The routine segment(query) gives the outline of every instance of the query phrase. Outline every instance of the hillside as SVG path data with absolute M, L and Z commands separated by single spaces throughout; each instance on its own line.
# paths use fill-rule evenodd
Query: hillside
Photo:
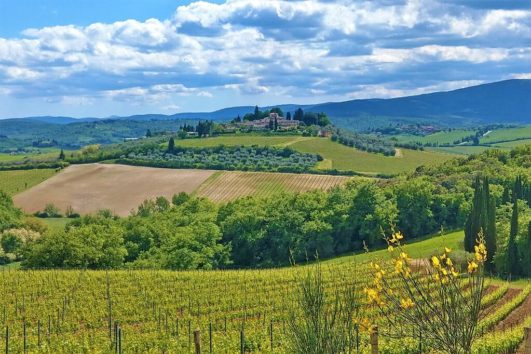
M 286 340 L 289 335 L 289 316 L 296 303 L 298 280 L 304 278 L 311 266 L 296 266 L 280 269 L 258 270 L 190 271 L 175 272 L 155 270 L 117 270 L 105 271 L 67 270 L 59 272 L 51 270 L 27 272 L 16 270 L 6 271 L 0 282 L 2 289 L 9 289 L 0 300 L 0 304 L 11 314 L 5 323 L 9 325 L 10 351 L 23 352 L 23 343 L 30 352 L 41 352 L 40 345 L 48 351 L 57 353 L 80 352 L 109 352 L 109 346 L 118 343 L 124 352 L 188 352 L 193 348 L 192 331 L 199 330 L 201 346 L 207 351 L 237 353 L 243 347 L 245 352 L 274 353 L 288 353 Z M 479 333 L 474 353 L 499 353 L 519 344 L 523 327 L 530 322 L 529 313 L 525 313 L 525 298 L 529 299 L 529 288 L 487 284 L 489 291 L 480 305 L 488 315 L 479 322 L 486 331 Z M 324 262 L 322 268 L 325 293 L 332 298 L 339 290 L 359 289 L 371 284 L 373 277 L 366 261 L 389 256 L 385 251 L 351 256 Z M 413 329 L 404 326 L 393 330 L 401 336 L 389 336 L 390 329 L 381 326 L 380 350 L 394 354 L 398 345 L 404 352 L 413 352 L 423 340 L 416 337 L 403 341 L 404 335 L 412 334 Z M 457 250 L 462 231 L 407 245 L 406 250 L 412 255 L 425 258 L 447 245 Z M 352 347 L 359 346 L 364 354 L 369 348 L 367 331 L 362 328 L 353 332 Z M 367 306 L 363 313 L 374 321 L 384 322 L 379 312 Z M 20 298 L 24 298 L 24 311 L 16 310 Z M 510 326 L 505 327 L 505 316 L 511 320 Z M 495 334 L 496 342 L 488 341 Z M 17 326 L 23 320 L 24 328 Z M 47 336 L 48 330 L 54 335 Z
M 14 195 L 14 203 L 26 212 L 31 214 L 43 210 L 48 203 L 53 203 L 63 214 L 68 207 L 83 215 L 96 212 L 102 209 L 108 209 L 119 216 L 127 216 L 145 200 L 162 196 L 170 200 L 173 195 L 183 192 L 207 198 L 216 202 L 225 202 L 244 196 L 268 196 L 282 192 L 302 192 L 315 189 L 324 190 L 344 184 L 350 177 L 305 174 L 295 174 L 255 172 L 167 169 L 106 164 L 85 164 L 70 166 L 53 177 L 54 170 L 0 171 L 0 177 L 12 178 L 12 183 L 0 183 L 0 189 Z M 26 187 L 31 189 L 22 192 Z
M 337 125 L 348 128 L 363 129 L 371 127 L 385 126 L 391 123 L 416 123 L 433 124 L 448 127 L 464 127 L 476 124 L 509 123 L 531 123 L 531 80 L 521 79 L 514 79 L 468 87 L 446 92 L 437 92 L 426 94 L 386 99 L 360 99 L 341 102 L 332 102 L 301 105 L 291 104 L 280 104 L 261 108 L 279 107 L 286 112 L 294 112 L 299 106 L 306 111 L 327 113 Z M 109 120 L 141 121 L 164 120 L 205 120 L 226 121 L 253 111 L 255 106 L 247 106 L 229 107 L 211 112 L 187 112 L 170 115 L 156 114 L 136 115 L 120 117 L 102 118 Z M 67 124 L 77 121 L 72 118 L 66 117 L 31 117 L 27 119 L 48 123 Z M 81 121 L 93 121 L 95 118 L 85 118 Z

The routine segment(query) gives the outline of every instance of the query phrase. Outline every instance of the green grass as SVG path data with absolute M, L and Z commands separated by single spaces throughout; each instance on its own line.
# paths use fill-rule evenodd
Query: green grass
M 290 146 L 294 149 L 303 152 L 320 154 L 325 159 L 331 161 L 332 168 L 340 170 L 349 170 L 374 174 L 379 173 L 392 174 L 413 171 L 417 166 L 440 163 L 455 157 L 455 155 L 430 151 L 420 151 L 401 149 L 403 157 L 387 157 L 380 154 L 367 153 L 359 150 L 336 143 L 324 138 L 313 138 L 297 142 Z M 331 163 L 327 162 L 328 167 Z
M 531 125 L 524 126 L 515 128 L 508 128 L 498 129 L 493 131 L 480 139 L 480 143 L 485 144 L 490 144 L 498 142 L 512 141 L 518 139 L 531 138 Z
M 58 156 L 60 151 L 56 149 L 49 148 L 39 150 L 40 153 L 15 154 L 4 153 L 0 153 L 0 163 L 5 162 L 17 162 L 27 160 L 38 161 L 55 160 Z
M 499 148 L 514 148 L 520 146 L 531 144 L 531 137 L 530 139 L 516 140 L 507 142 L 499 143 L 494 144 L 493 146 Z
M 447 147 L 443 147 L 425 148 L 428 150 L 436 152 L 441 152 L 454 154 L 465 155 L 477 154 L 489 149 L 490 149 L 490 147 L 484 146 L 472 146 L 464 145 L 462 146 Z
M 0 190 L 1 190 L 12 196 L 30 188 L 53 176 L 57 171 L 54 169 L 36 169 L 32 170 L 6 171 L 0 171 Z
M 408 135 L 398 135 L 391 137 L 396 139 L 397 141 L 402 143 L 411 142 L 416 142 L 424 144 L 427 143 L 452 144 L 456 141 L 460 139 L 474 134 L 476 132 L 472 130 L 465 130 L 457 129 L 459 130 L 446 131 L 442 131 L 432 134 L 424 136 Z
M 425 258 L 442 249 L 445 247 L 449 247 L 453 250 L 461 250 L 463 247 L 464 231 L 460 230 L 455 232 L 448 233 L 441 236 L 429 236 L 408 241 L 407 237 L 403 240 L 405 250 L 412 258 L 416 259 Z M 351 262 L 362 263 L 374 260 L 389 260 L 391 255 L 386 249 L 385 249 L 339 257 L 325 261 L 325 263 L 331 262 L 334 263 L 338 262 L 342 263 L 347 262 Z
M 51 232 L 59 232 L 63 230 L 67 223 L 75 219 L 67 218 L 41 218 L 43 219 L 38 219 L 40 220 L 48 227 L 48 231 Z
M 244 145 L 248 146 L 252 145 L 267 146 L 285 146 L 297 141 L 303 137 L 294 135 L 288 136 L 273 136 L 251 135 L 229 135 L 227 136 L 222 136 L 198 139 L 193 139 L 175 140 L 175 144 L 179 146 L 190 147 L 209 147 L 221 145 L 233 146 L 238 145 Z
M 296 135 L 288 136 L 268 136 L 243 134 L 214 137 L 201 139 L 193 139 L 175 140 L 176 145 L 188 147 L 209 147 L 221 145 L 233 146 L 238 145 L 252 145 L 284 147 L 288 146 L 300 152 L 320 154 L 326 160 L 318 164 L 319 169 L 334 169 L 375 174 L 381 173 L 388 174 L 394 174 L 412 171 L 420 165 L 441 163 L 456 156 L 451 154 L 432 151 L 420 151 L 401 149 L 403 157 L 387 157 L 383 155 L 364 152 L 332 141 L 326 138 L 304 137 Z

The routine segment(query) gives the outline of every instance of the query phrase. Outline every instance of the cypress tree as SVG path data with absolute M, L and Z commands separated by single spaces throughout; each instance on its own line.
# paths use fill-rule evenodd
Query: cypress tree
M 168 147 L 168 152 L 171 153 L 174 151 L 175 147 L 175 142 L 173 137 L 172 136 L 169 140 Z
M 59 155 L 59 160 L 64 160 L 65 158 L 64 150 L 62 148 Z
M 485 228 L 485 245 L 487 250 L 487 254 L 486 267 L 488 271 L 494 272 L 494 267 L 493 258 L 496 251 L 496 203 L 494 197 L 490 197 L 489 182 L 488 177 L 484 177 L 484 184 L 483 188 L 486 205 L 487 218 Z
M 474 185 L 474 195 L 472 204 L 472 208 L 466 222 L 465 227 L 465 237 L 464 244 L 466 252 L 473 252 L 477 237 L 481 230 L 486 230 L 486 216 L 484 197 L 484 191 L 479 176 L 477 176 Z
M 520 274 L 519 266 L 518 251 L 516 241 L 516 237 L 518 233 L 518 199 L 515 197 L 513 197 L 513 208 L 511 220 L 509 239 L 507 249 L 507 269 L 510 275 L 517 276 Z

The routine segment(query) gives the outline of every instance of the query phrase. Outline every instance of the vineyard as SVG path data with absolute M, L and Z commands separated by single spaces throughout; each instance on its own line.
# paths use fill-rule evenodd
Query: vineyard
M 203 352 L 222 353 L 254 352 L 267 353 L 284 353 L 287 330 L 287 315 L 294 304 L 298 281 L 310 266 L 270 270 L 187 272 L 153 271 L 32 271 L 4 270 L 0 279 L 2 294 L 0 301 L 2 330 L 0 338 L 10 353 L 77 353 L 86 352 L 109 353 L 113 352 L 136 353 L 186 353 L 194 351 L 193 332 L 200 329 Z M 523 289 L 509 289 L 507 285 L 490 285 L 482 302 L 486 314 L 481 321 L 475 353 L 499 353 L 517 348 L 522 339 L 523 327 L 531 323 L 529 286 Z M 330 294 L 350 286 L 360 289 L 373 280 L 367 264 L 347 263 L 323 263 L 322 268 L 325 287 Z M 415 332 L 414 328 L 383 328 L 381 330 L 381 353 L 416 353 L 422 346 L 422 333 Z M 359 325 L 352 329 L 351 353 L 363 353 L 368 351 L 368 333 Z M 368 309 L 364 315 L 378 323 L 378 314 Z
M 302 192 L 315 189 L 326 190 L 345 183 L 350 177 L 322 175 L 300 174 L 285 174 L 261 172 L 246 172 L 224 171 L 215 174 L 201 185 L 195 193 L 199 196 L 206 197 L 214 201 L 221 202 L 229 201 L 237 198 L 250 195 L 267 196 L 281 192 Z

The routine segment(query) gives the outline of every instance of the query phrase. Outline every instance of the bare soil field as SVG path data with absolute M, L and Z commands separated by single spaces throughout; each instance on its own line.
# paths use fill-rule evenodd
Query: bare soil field
M 15 204 L 26 212 L 31 213 L 42 210 L 47 203 L 52 203 L 58 207 L 64 212 L 69 205 L 74 211 L 83 214 L 92 213 L 100 209 L 109 209 L 118 215 L 126 216 L 142 202 L 147 199 L 152 199 L 159 196 L 170 198 L 176 193 L 183 192 L 191 193 L 195 190 L 215 172 L 208 170 L 180 170 L 104 164 L 72 165 L 60 173 L 30 189 L 19 194 L 14 197 Z
M 344 184 L 351 177 L 323 175 L 280 173 L 223 171 L 225 172 L 218 172 L 201 185 L 196 193 L 199 196 L 206 197 L 214 201 L 221 202 L 229 201 L 239 197 L 251 195 L 265 196 L 280 192 L 301 192 L 315 189 L 326 190 L 336 186 Z

